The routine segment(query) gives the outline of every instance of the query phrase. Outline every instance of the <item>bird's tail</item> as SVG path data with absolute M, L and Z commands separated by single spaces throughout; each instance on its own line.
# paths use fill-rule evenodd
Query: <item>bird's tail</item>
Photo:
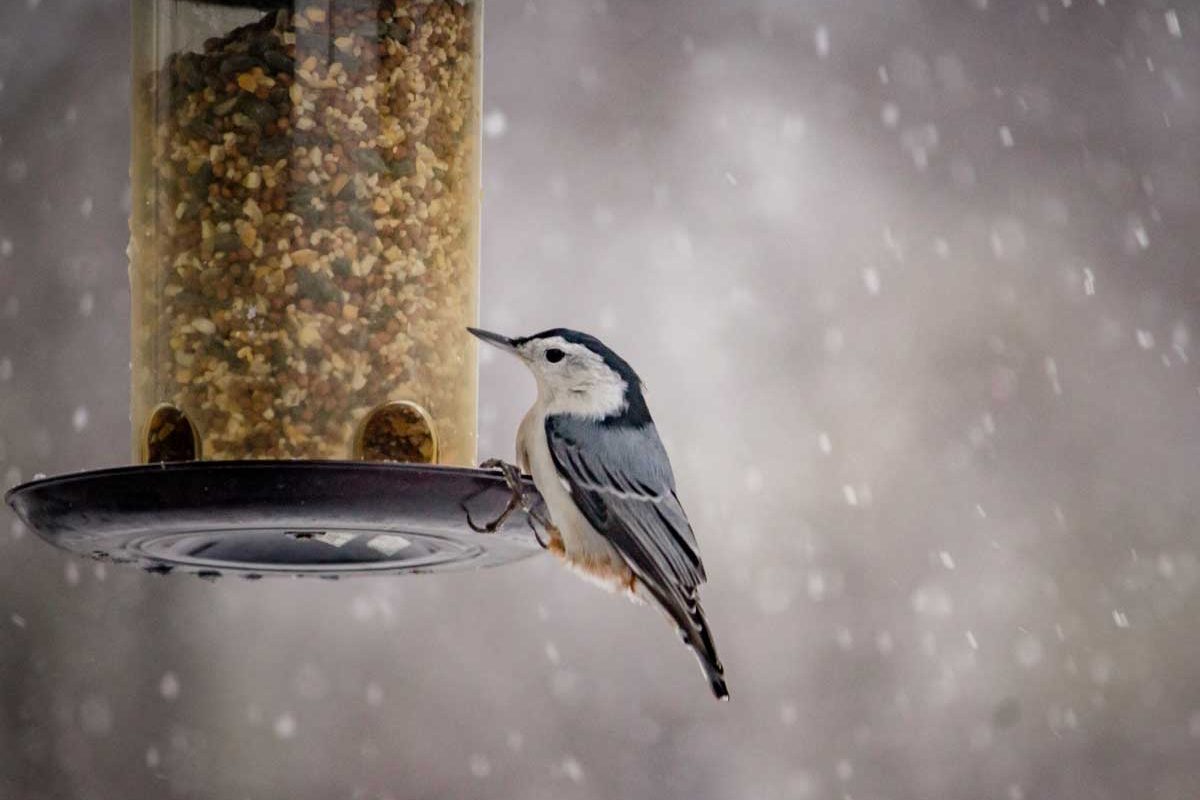
M 643 583 L 677 627 L 683 641 L 695 654 L 710 684 L 713 694 L 718 700 L 727 701 L 729 697 L 723 666 L 717 653 L 704 612 L 694 589 L 680 602 L 653 587 Z
M 691 629 L 685 631 L 684 639 L 696 655 L 709 681 L 714 696 L 719 700 L 726 701 L 730 699 L 724 673 L 724 668 L 717 653 L 703 610 L 697 602 L 688 615 Z

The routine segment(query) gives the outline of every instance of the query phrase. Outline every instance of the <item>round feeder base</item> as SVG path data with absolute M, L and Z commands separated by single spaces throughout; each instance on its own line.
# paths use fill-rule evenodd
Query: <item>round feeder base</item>
M 30 528 L 51 544 L 76 553 L 118 563 L 131 563 L 153 573 L 187 572 L 209 579 L 232 574 L 252 579 L 272 575 L 311 576 L 333 579 L 345 576 L 439 572 L 495 566 L 524 558 L 541 550 L 528 516 L 518 510 L 494 533 L 476 533 L 468 523 L 468 515 L 479 526 L 498 517 L 512 494 L 499 474 L 481 470 L 420 465 L 324 461 L 239 461 L 235 462 L 192 462 L 116 468 L 52 477 L 20 485 L 7 494 L 6 501 Z

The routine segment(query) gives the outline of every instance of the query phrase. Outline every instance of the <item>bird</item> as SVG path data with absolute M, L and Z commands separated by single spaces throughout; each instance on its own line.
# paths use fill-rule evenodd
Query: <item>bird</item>
M 550 549 L 583 577 L 639 602 L 658 606 L 677 628 L 685 644 L 695 653 L 717 700 L 729 700 L 727 683 L 697 591 L 707 578 L 693 529 L 678 497 L 671 464 L 645 400 L 643 383 L 629 363 L 596 337 L 572 329 L 556 328 L 516 339 L 476 328 L 467 328 L 476 338 L 518 358 L 530 369 L 537 383 L 537 398 L 519 425 L 516 443 L 518 467 L 531 477 L 549 515 Z M 515 492 L 520 492 L 519 483 L 509 478 Z

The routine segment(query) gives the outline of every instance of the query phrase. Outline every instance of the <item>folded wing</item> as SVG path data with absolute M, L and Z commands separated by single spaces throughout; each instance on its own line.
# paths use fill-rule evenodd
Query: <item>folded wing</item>
M 675 492 L 675 484 L 668 458 L 653 423 L 637 427 L 608 425 L 563 415 L 546 418 L 547 441 L 558 472 L 586 520 L 615 547 L 637 577 L 681 629 L 686 642 L 697 652 L 718 696 L 725 696 L 723 673 L 698 598 L 697 589 L 706 579 L 693 530 Z

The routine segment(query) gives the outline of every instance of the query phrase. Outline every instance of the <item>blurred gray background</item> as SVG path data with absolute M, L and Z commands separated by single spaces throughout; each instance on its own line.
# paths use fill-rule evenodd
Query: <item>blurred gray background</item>
M 1187 800 L 1200 796 L 1200 549 L 1197 545 L 1200 382 L 1195 357 L 1200 197 L 1200 8 L 1155 0 L 487 0 L 483 325 L 516 335 L 563 323 L 600 334 L 643 372 L 712 576 L 705 596 L 735 700 L 713 703 L 691 657 L 657 615 L 596 591 L 545 557 L 481 574 L 336 582 L 201 583 L 76 560 L 37 541 L 6 509 L 0 522 L 0 798 L 66 798 L 716 798 L 1055 798 Z M 0 11 L 0 476 L 5 487 L 46 474 L 128 462 L 128 0 L 11 0 Z M 490 358 L 482 364 L 481 456 L 506 455 L 534 387 L 518 365 Z

